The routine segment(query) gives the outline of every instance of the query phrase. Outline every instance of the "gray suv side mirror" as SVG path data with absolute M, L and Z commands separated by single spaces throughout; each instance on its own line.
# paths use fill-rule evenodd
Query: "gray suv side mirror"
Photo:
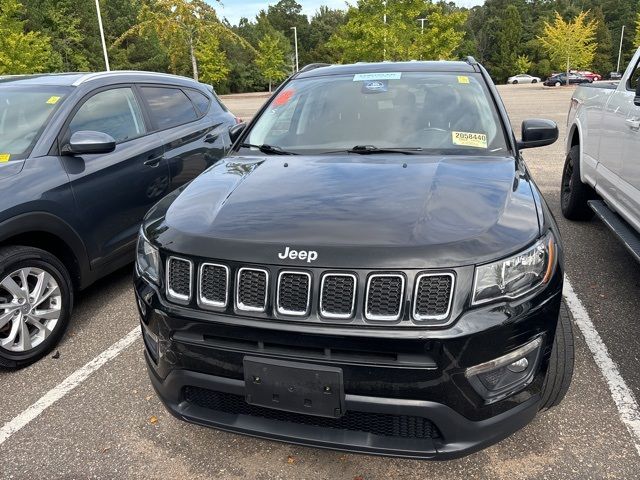
M 246 129 L 247 125 L 245 122 L 243 122 L 229 127 L 229 135 L 232 145 L 237 140 L 242 133 Z
M 113 137 L 106 133 L 94 131 L 80 131 L 73 133 L 68 144 L 63 148 L 62 153 L 66 155 L 71 154 L 90 154 L 109 153 L 115 150 L 116 142 Z
M 522 122 L 522 138 L 517 144 L 519 149 L 531 148 L 544 146 L 552 144 L 558 139 L 559 133 L 557 124 L 553 121 L 545 119 L 529 119 Z

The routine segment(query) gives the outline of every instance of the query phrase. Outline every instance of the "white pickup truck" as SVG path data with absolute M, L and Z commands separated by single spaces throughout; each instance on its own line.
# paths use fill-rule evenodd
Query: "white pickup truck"
M 572 98 L 568 117 L 566 150 L 567 154 L 562 177 L 561 206 L 564 217 L 573 220 L 586 220 L 597 214 L 620 238 L 639 262 L 640 260 L 640 48 L 634 56 L 620 81 L 589 84 L 577 88 Z

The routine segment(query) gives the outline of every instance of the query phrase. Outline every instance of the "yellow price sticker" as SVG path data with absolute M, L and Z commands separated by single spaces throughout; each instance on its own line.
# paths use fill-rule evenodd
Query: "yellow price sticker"
M 48 104 L 53 105 L 57 103 L 60 99 L 62 97 L 58 96 L 52 96 L 45 102 Z
M 4 153 L 0 154 L 0 163 L 8 162 L 10 160 L 10 156 L 12 156 L 8 153 Z
M 469 84 L 470 82 L 469 77 L 465 76 L 457 76 L 458 82 L 458 83 L 463 84 Z
M 452 131 L 452 141 L 454 145 L 466 146 L 470 147 L 481 148 L 487 148 L 487 137 L 485 134 L 466 132 L 460 132 Z

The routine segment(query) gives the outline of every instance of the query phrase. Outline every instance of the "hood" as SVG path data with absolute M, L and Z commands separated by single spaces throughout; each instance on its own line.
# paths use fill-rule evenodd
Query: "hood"
M 14 161 L 0 162 L 0 183 L 6 178 L 8 178 L 21 172 L 25 162 L 24 160 L 16 160 Z
M 147 234 L 171 251 L 211 258 L 270 264 L 306 264 L 311 262 L 278 257 L 285 249 L 318 252 L 312 266 L 366 268 L 420 268 L 461 266 L 495 259 L 524 248 L 540 235 L 536 207 L 526 173 L 517 169 L 514 158 L 356 155 L 331 156 L 230 157 L 209 169 L 196 179 L 167 206 L 163 216 Z

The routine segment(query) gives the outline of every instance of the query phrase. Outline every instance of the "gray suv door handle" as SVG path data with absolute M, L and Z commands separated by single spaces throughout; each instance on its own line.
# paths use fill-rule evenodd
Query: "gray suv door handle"
M 153 167 L 157 167 L 163 159 L 163 155 L 162 155 L 150 158 L 144 162 L 144 165 L 147 166 Z
M 626 122 L 630 129 L 631 128 L 633 130 L 640 130 L 640 119 L 636 118 L 631 118 L 633 119 L 626 119 Z

